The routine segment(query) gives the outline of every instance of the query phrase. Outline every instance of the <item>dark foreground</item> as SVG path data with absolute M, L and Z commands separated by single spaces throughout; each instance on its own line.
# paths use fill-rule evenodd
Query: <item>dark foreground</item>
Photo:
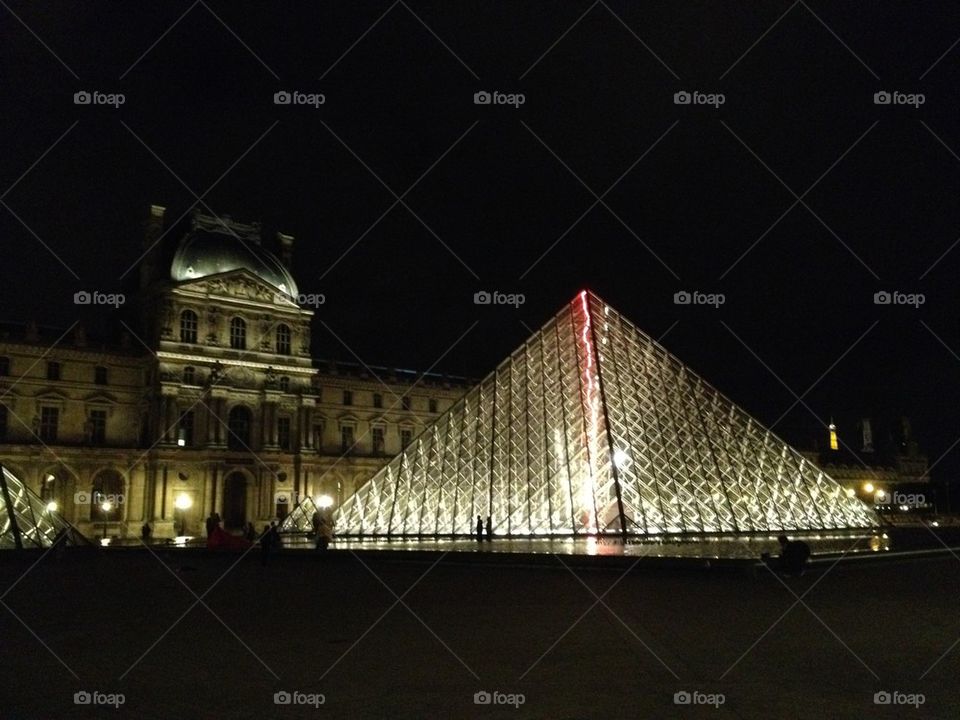
M 45 557 L 4 596 L 0 608 L 0 658 L 6 673 L 0 688 L 0 716 L 5 720 L 102 717 L 123 718 L 536 718 L 562 719 L 653 718 L 956 718 L 960 712 L 960 644 L 938 661 L 960 637 L 960 561 L 956 557 L 821 567 L 785 585 L 763 568 L 754 578 L 741 572 L 602 568 L 531 567 L 467 562 L 448 554 L 437 563 L 339 553 L 323 557 L 291 552 L 261 567 L 258 549 L 244 557 L 169 549 L 156 556 L 142 549 Z M 0 594 L 6 592 L 39 556 L 17 561 L 0 559 Z M 75 692 L 103 693 L 96 700 L 124 699 L 120 707 L 74 704 Z M 877 692 L 891 692 L 892 704 L 874 704 Z M 275 704 L 275 693 L 290 692 L 292 704 Z

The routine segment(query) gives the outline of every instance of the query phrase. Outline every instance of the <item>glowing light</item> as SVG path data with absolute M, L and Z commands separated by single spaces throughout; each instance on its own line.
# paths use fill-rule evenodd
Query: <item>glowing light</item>
M 875 494 L 874 497 L 875 502 L 880 503 L 886 502 L 889 498 L 887 496 L 886 492 L 882 489 L 878 489 Z
M 110 512 L 113 508 L 113 503 L 109 501 L 104 501 L 100 506 L 101 510 L 105 513 Z
M 334 503 L 334 499 L 329 495 L 324 494 L 316 497 L 315 499 L 315 503 L 319 508 L 323 509 L 331 507 Z
M 628 453 L 618 448 L 614 451 L 613 460 L 614 464 L 619 468 L 625 468 L 630 459 Z
M 179 510 L 186 510 L 193 506 L 193 500 L 188 494 L 184 493 L 179 493 L 175 499 L 174 504 L 175 508 Z
M 868 482 L 863 485 L 863 490 L 867 493 L 873 493 L 875 489 L 873 484 L 870 482 Z
M 49 483 L 54 481 L 56 477 L 52 474 L 47 474 L 45 477 L 45 482 Z
M 47 503 L 46 508 L 47 511 L 52 513 L 58 511 L 58 505 L 56 501 L 51 501 Z
M 836 426 L 831 422 L 828 427 L 829 431 L 829 439 L 830 449 L 835 451 L 839 449 L 838 437 L 836 430 Z
M 852 498 L 854 497 L 856 493 L 854 489 L 852 488 L 845 488 L 845 493 L 847 497 Z

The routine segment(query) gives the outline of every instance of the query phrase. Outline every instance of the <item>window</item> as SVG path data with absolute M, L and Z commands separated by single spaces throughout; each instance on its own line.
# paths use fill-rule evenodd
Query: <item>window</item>
M 277 434 L 279 447 L 284 450 L 291 450 L 291 419 L 288 417 L 279 417 L 277 420 Z
M 98 366 L 94 368 L 94 383 L 98 385 L 108 385 L 108 369 L 102 366 Z
M 384 429 L 381 427 L 372 427 L 372 450 L 374 455 L 383 455 L 385 450 L 384 437 Z
M 122 517 L 122 505 L 124 500 L 123 491 L 123 478 L 114 470 L 105 470 L 98 474 L 94 480 L 90 496 L 91 512 L 90 520 L 96 522 L 110 522 L 119 521 Z
M 354 430 L 353 426 L 341 426 L 341 453 L 345 454 L 353 448 L 354 444 Z
M 353 404 L 353 396 L 352 391 L 348 390 L 343 390 L 343 404 L 348 406 Z
M 438 403 L 436 399 L 431 398 L 429 401 L 429 413 L 438 413 Z
M 55 407 L 42 407 L 40 417 L 39 436 L 42 441 L 47 442 L 56 442 L 58 433 L 59 413 L 59 409 Z
M 180 341 L 184 343 L 197 343 L 197 334 L 198 322 L 196 313 L 190 310 L 186 310 L 181 313 L 180 320 Z
M 179 418 L 177 444 L 181 447 L 191 447 L 194 443 L 194 434 L 195 418 L 193 410 L 189 410 L 182 413 Z
M 8 357 L 0 357 L 0 376 L 8 376 L 10 373 L 10 361 Z
M 8 420 L 8 416 L 7 407 L 0 405 L 0 440 L 4 440 L 7 434 Z
M 92 445 L 103 445 L 106 441 L 106 428 L 107 412 L 104 410 L 91 410 L 89 417 L 89 439 Z
M 189 385 L 195 385 L 195 368 L 192 366 L 186 366 L 183 370 L 183 383 Z
M 279 389 L 283 392 L 288 392 L 290 385 L 290 378 L 287 376 L 281 376 L 279 380 Z
M 324 427 L 321 423 L 313 426 L 313 447 L 318 450 L 322 450 L 323 446 L 323 437 Z
M 59 362 L 53 361 L 47 361 L 46 374 L 48 380 L 55 381 L 60 380 L 61 376 L 61 366 Z
M 409 411 L 411 408 L 411 400 L 408 396 L 404 396 L 401 400 L 401 406 L 404 411 Z
M 250 445 L 251 411 L 247 408 L 243 406 L 235 406 L 230 411 L 228 417 L 228 447 L 237 450 L 241 450 L 248 449 Z
M 404 428 L 400 430 L 401 446 L 402 448 L 406 448 L 410 443 L 412 439 L 412 430 Z
M 383 408 L 383 400 L 382 395 L 378 393 L 373 393 L 373 408 Z
M 276 334 L 276 351 L 278 354 L 289 355 L 291 352 L 291 332 L 289 327 L 283 324 L 282 324 L 277 327 Z
M 235 349 L 242 350 L 246 349 L 246 322 L 241 318 L 233 318 L 230 323 L 230 348 Z

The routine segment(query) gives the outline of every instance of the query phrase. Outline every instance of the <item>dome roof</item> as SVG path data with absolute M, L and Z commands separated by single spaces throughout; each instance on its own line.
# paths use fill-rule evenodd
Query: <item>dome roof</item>
M 223 222 L 214 218 L 194 218 L 194 228 L 180 241 L 171 266 L 171 278 L 177 282 L 192 280 L 240 269 L 245 269 L 287 295 L 298 296 L 298 289 L 290 273 L 277 257 L 260 246 L 259 226 L 234 224 L 226 217 Z

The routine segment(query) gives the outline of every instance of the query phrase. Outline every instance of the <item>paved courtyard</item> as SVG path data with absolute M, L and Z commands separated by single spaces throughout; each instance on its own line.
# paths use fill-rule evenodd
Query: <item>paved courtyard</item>
M 0 691 L 0 716 L 5 720 L 100 717 L 129 718 L 547 718 L 551 719 L 650 718 L 955 718 L 960 712 L 960 644 L 938 661 L 960 636 L 957 602 L 960 562 L 954 557 L 825 567 L 784 583 L 762 568 L 757 575 L 724 571 L 567 567 L 555 556 L 533 567 L 505 557 L 501 563 L 475 563 L 457 553 L 427 559 L 342 552 L 322 557 L 291 551 L 262 567 L 257 549 L 245 557 L 170 549 L 151 552 L 125 549 L 89 554 L 47 555 L 23 577 L 35 558 L 1 560 L 0 656 L 8 673 Z M 101 693 L 96 700 L 124 699 L 120 708 L 74 704 L 76 692 Z M 924 700 L 922 707 L 874 704 L 875 692 L 891 692 L 899 702 Z M 676 693 L 690 693 L 691 705 L 675 705 Z M 287 692 L 293 703 L 275 705 L 274 694 Z

